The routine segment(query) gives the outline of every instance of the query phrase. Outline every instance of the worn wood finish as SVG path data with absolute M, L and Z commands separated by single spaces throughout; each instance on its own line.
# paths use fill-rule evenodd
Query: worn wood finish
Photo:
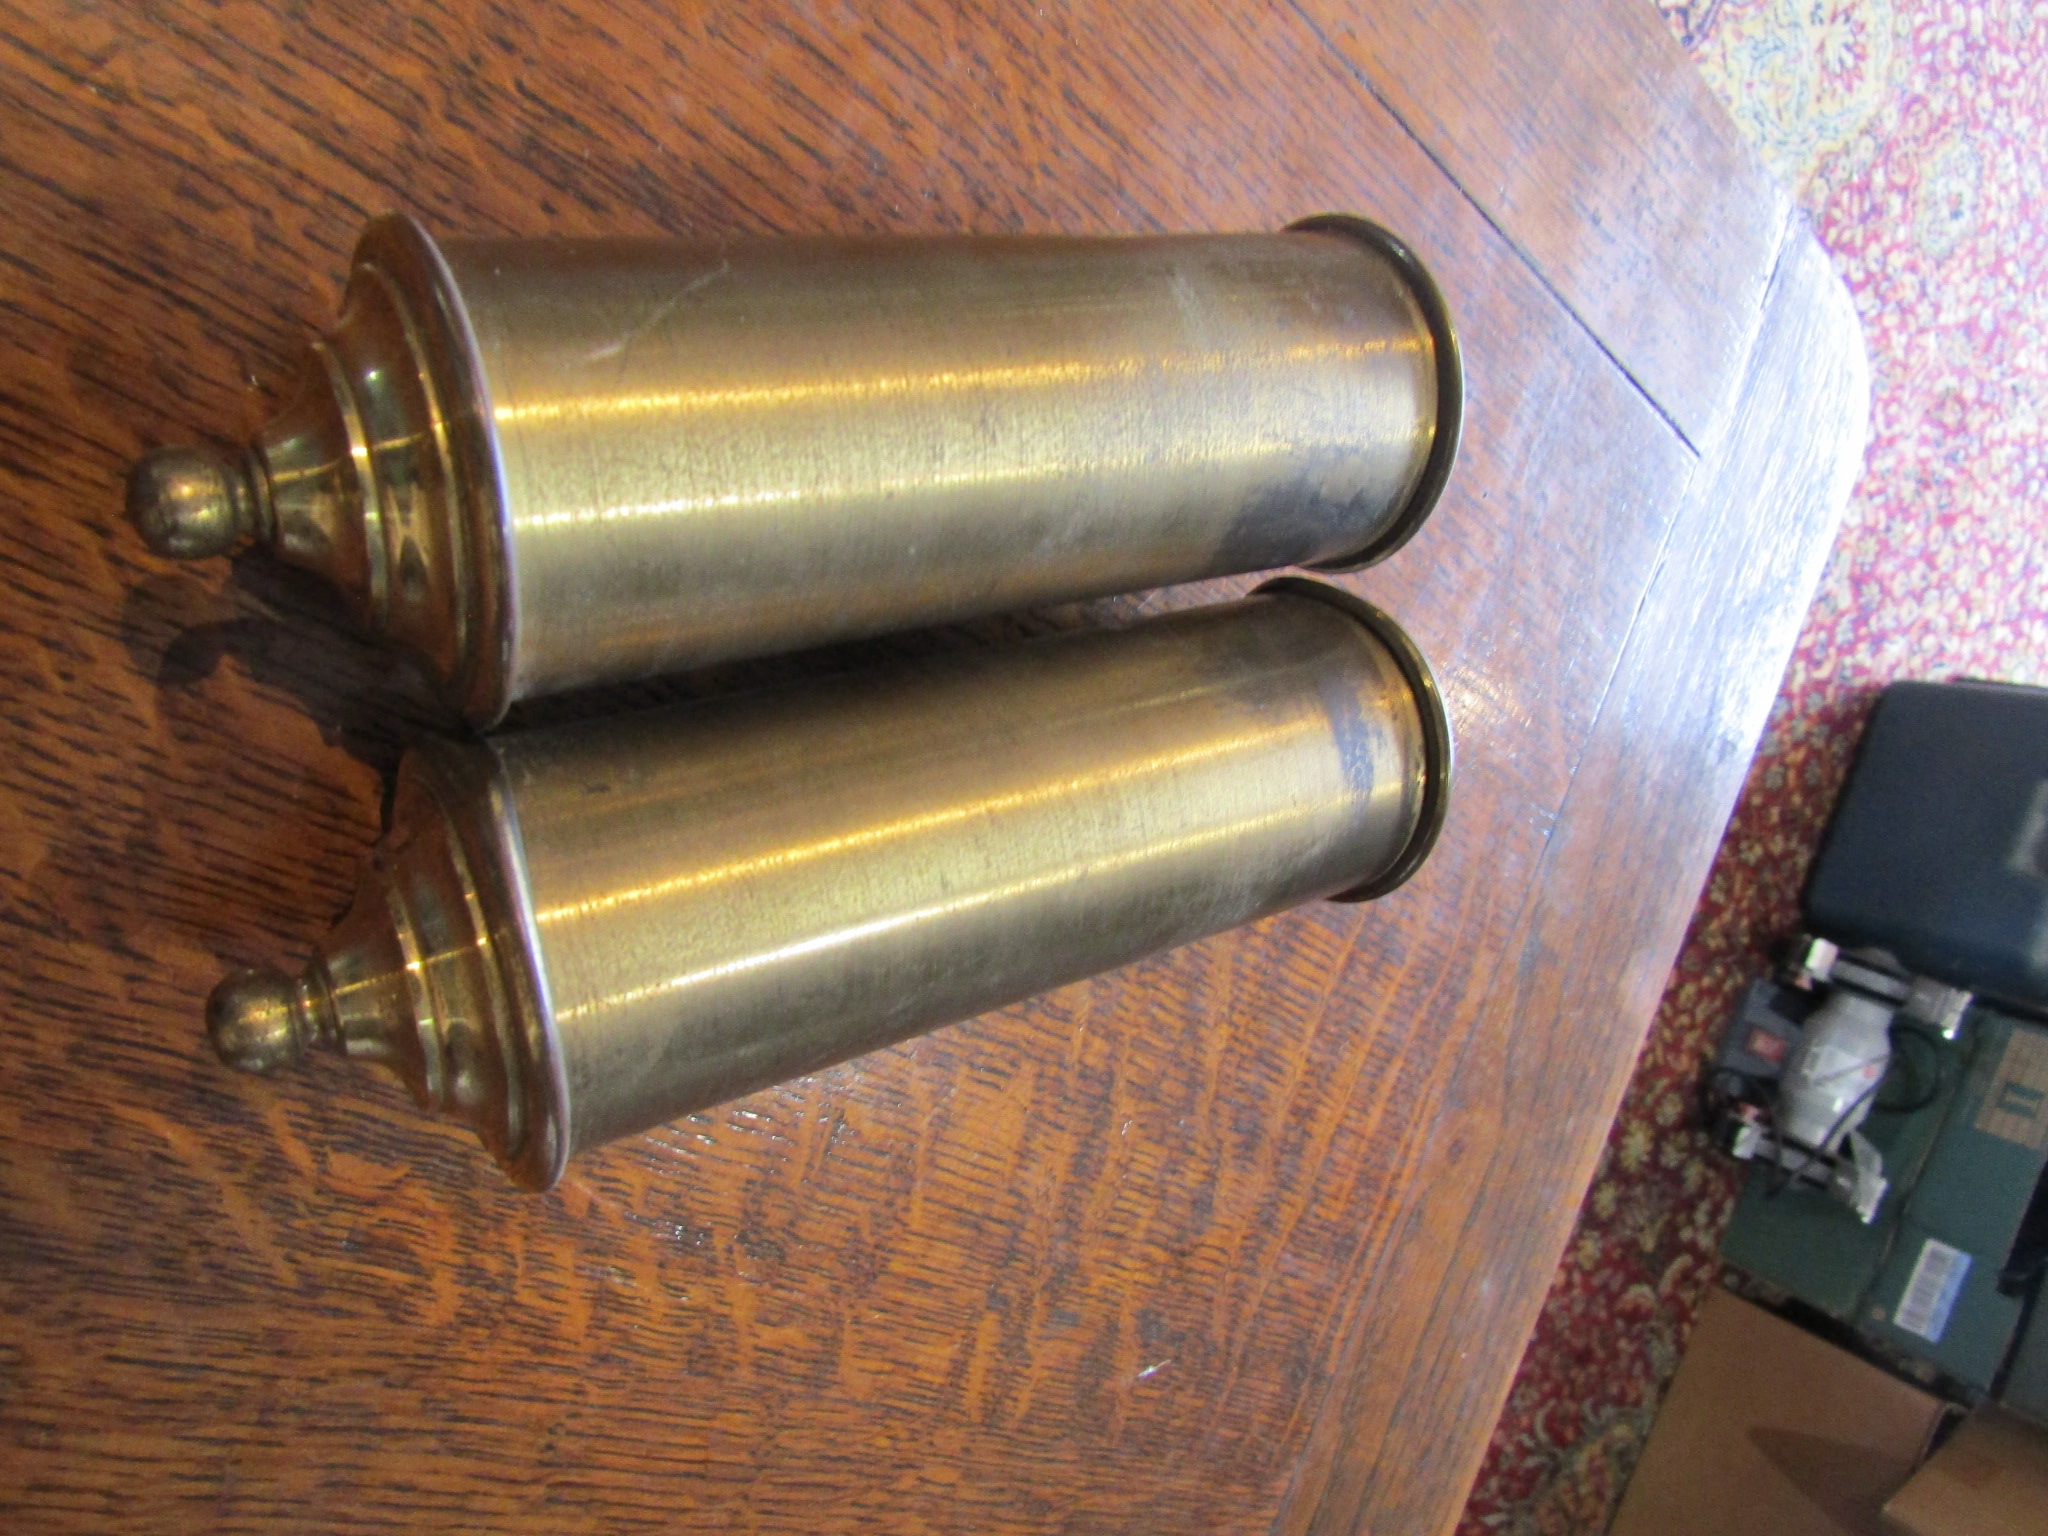
M 1405 123 L 1695 446 L 1714 437 L 1742 379 L 1764 290 L 1788 220 L 1789 202 L 1742 140 L 1727 131 L 1724 113 L 1649 5 L 1639 0 L 1579 0 L 1572 5 L 1504 7 L 1500 0 L 1447 0 L 1415 5 L 1358 5 L 1349 0 L 1292 0 L 1298 9 Z
M 1802 224 L 1790 231 L 1734 414 L 1692 477 L 1536 879 L 1461 1050 L 1450 1055 L 1423 1179 L 1405 1190 L 1384 1264 L 1373 1277 L 1352 1349 L 1347 1401 L 1320 1424 L 1286 1530 L 1432 1530 L 1443 1523 L 1439 1482 L 1469 1483 L 1485 1448 L 1459 1433 L 1464 1424 L 1495 1419 L 1624 1089 L 1646 1017 L 1654 1010 L 1692 912 L 1669 893 L 1700 889 L 1719 841 L 1721 822 L 1680 809 L 1732 806 L 1828 548 L 1825 539 L 1786 537 L 1783 508 L 1841 508 L 1861 459 L 1870 388 L 1857 319 L 1846 292 Z M 1416 1456 L 1447 1462 L 1443 1478 L 1416 1477 Z M 1506 1230 L 1527 1235 L 1515 1245 L 1493 1239 Z
M 1806 235 L 1793 235 L 1751 380 L 1782 377 L 1783 411 L 1687 436 L 1612 314 L 1674 314 L 1698 252 L 1652 219 L 1627 244 L 1545 245 L 1484 187 L 1453 181 L 1459 140 L 1572 186 L 1594 162 L 1665 178 L 1593 118 L 1462 112 L 1454 92 L 1397 103 L 1334 30 L 1293 12 L 1207 6 L 750 8 L 190 5 L 50 14 L 0 2 L 0 474 L 13 518 L 0 620 L 4 1096 L 0 1113 L 0 1508 L 18 1530 L 747 1527 L 767 1530 L 1429 1528 L 1455 1515 L 1788 645 L 1861 422 L 1852 389 L 1807 382 L 1778 337 L 1806 337 L 1816 380 L 1856 349 Z M 142 446 L 252 424 L 276 395 L 304 329 L 326 319 L 360 218 L 401 202 L 444 231 L 1267 228 L 1320 207 L 1373 213 L 1415 241 L 1459 313 L 1472 377 L 1467 450 L 1438 518 L 1363 589 L 1405 619 L 1438 666 L 1462 739 L 1457 808 L 1429 870 L 1382 904 L 1308 909 L 799 1082 L 580 1161 L 551 1197 L 514 1195 L 473 1145 L 338 1065 L 287 1083 L 234 1078 L 208 1059 L 197 1006 L 224 965 L 296 957 L 343 902 L 401 740 L 428 723 L 399 668 L 334 628 L 302 586 L 255 560 L 229 572 L 154 563 L 118 520 L 118 480 Z M 1729 200 L 1730 130 L 1694 115 L 1696 203 Z M 1732 334 L 1753 332 L 1771 247 L 1739 289 L 1708 294 Z M 1539 44 L 1552 29 L 1498 0 L 1474 23 Z M 1793 471 L 1744 465 L 1792 441 L 1808 445 Z M 1213 587 L 1063 616 L 1080 623 Z M 842 667 L 861 647 L 763 670 Z

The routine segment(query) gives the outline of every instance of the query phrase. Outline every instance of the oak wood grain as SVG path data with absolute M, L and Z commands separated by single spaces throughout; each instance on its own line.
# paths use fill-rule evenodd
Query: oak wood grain
M 0 1050 L 0 1509 L 12 1529 L 1246 1530 L 1456 1509 L 1561 1238 L 1556 1220 L 1484 1220 L 1499 1192 L 1444 1126 L 1491 1114 L 1515 1199 L 1570 1210 L 1713 836 L 1755 725 L 1734 705 L 1710 739 L 1689 736 L 1688 693 L 1767 698 L 1801 594 L 1775 578 L 1726 613 L 1669 599 L 1672 550 L 1724 560 L 1690 446 L 1539 248 L 1446 172 L 1451 150 L 1386 107 L 1324 30 L 1293 12 L 1219 6 L 665 6 L 168 4 L 47 10 L 0 3 L 0 492 L 16 511 L 0 572 Z M 155 563 L 118 519 L 120 476 L 143 446 L 250 426 L 278 399 L 305 331 L 327 319 L 360 219 L 394 205 L 449 233 L 734 230 L 1268 228 L 1321 207 L 1367 212 L 1409 236 L 1444 285 L 1464 332 L 1471 392 L 1466 450 L 1440 513 L 1398 560 L 1357 583 L 1404 619 L 1436 663 L 1462 739 L 1458 800 L 1440 850 L 1412 887 L 1370 908 L 1313 907 L 795 1083 L 581 1160 L 553 1196 L 516 1195 L 474 1146 L 340 1064 L 291 1083 L 236 1078 L 209 1060 L 197 1008 L 224 966 L 297 957 L 344 902 L 402 741 L 435 724 L 404 669 L 340 629 L 315 593 L 256 559 L 220 571 Z M 1652 718 L 1656 838 L 1631 821 L 1626 888 L 1564 902 L 1607 784 L 1637 793 L 1620 697 Z M 1562 990 L 1506 1001 L 1502 981 L 1537 940 L 1623 990 L 1615 1019 L 1587 1037 Z M 1814 490 L 1734 520 L 1793 567 L 1824 546 L 1834 509 Z M 1691 247 L 1651 226 L 1602 281 L 1674 305 Z M 1521 1049 L 1578 1063 L 1523 1106 L 1494 1078 L 1507 1008 Z M 887 647 L 980 643 L 968 633 L 853 647 L 677 687 L 843 667 Z M 1561 180 L 1630 149 L 1558 135 L 1524 150 Z M 1077 624 L 1242 588 L 1231 582 L 1042 617 Z M 1458 1264 L 1504 1277 L 1475 1303 L 1429 1306 Z M 1718 198 L 1725 128 L 1702 119 L 1699 199 Z M 1472 1320 L 1506 1331 L 1466 1368 L 1446 1367 Z M 1850 452 L 1833 417 L 1806 425 L 1822 456 Z M 1547 37 L 1547 25 L 1497 3 L 1488 25 Z M 547 705 L 558 718 L 660 690 Z M 1391 1417 L 1368 1389 L 1401 1381 Z
M 1300 12 L 1421 141 L 1695 446 L 1713 437 L 1737 393 L 1790 207 L 1651 6 L 1636 0 L 1581 0 L 1569 6 L 1503 6 L 1499 0 L 1441 0 L 1415 5 L 1358 5 L 1339 0 L 1293 0 Z
M 1421 1177 L 1411 1183 L 1349 1352 L 1354 1360 L 1401 1361 L 1399 1370 L 1352 1370 L 1348 1400 L 1321 1424 L 1286 1530 L 1450 1530 L 1462 1505 L 1435 1490 L 1471 1481 L 1483 1451 L 1456 1434 L 1464 1422 L 1495 1419 L 1625 1087 L 1631 1065 L 1692 913 L 1667 895 L 1703 885 L 1862 457 L 1870 387 L 1860 328 L 1849 298 L 1802 221 L 1790 228 L 1734 414 L 1695 470 L 1525 908 L 1449 1077 Z M 1449 1478 L 1416 1477 L 1416 1455 L 1462 1458 Z M 1557 1183 L 1525 1177 L 1531 1167 L 1555 1171 Z M 1505 1230 L 1527 1234 L 1518 1245 L 1491 1240 Z

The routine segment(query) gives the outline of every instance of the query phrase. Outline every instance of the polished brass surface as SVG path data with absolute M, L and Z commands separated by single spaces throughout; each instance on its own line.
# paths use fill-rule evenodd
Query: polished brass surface
M 424 750 L 406 760 L 392 821 L 353 910 L 299 980 L 245 973 L 222 984 L 208 1013 L 216 1048 L 233 1064 L 267 1072 L 319 1046 L 391 1065 L 425 1104 L 467 1120 L 522 1183 L 550 1185 L 571 1153 L 1303 901 L 1376 889 L 1413 869 L 1436 835 L 1450 769 L 1448 729 L 1426 667 L 1391 621 L 1329 587 L 1289 580 L 1237 603 L 1167 615 L 1122 631 L 1072 635 L 700 705 Z
M 261 541 L 340 586 L 370 629 L 417 651 L 459 706 L 486 724 L 519 697 L 1006 609 L 1288 564 L 1343 568 L 1381 557 L 1410 536 L 1436 500 L 1456 448 L 1463 386 L 1449 313 L 1424 270 L 1395 238 L 1365 221 L 1327 216 L 1278 234 L 1109 238 L 962 237 L 724 241 L 520 240 L 433 242 L 407 219 L 375 220 L 360 245 L 339 322 L 315 347 L 299 397 L 242 458 L 174 448 L 144 458 L 130 484 L 130 514 L 159 552 L 193 558 Z

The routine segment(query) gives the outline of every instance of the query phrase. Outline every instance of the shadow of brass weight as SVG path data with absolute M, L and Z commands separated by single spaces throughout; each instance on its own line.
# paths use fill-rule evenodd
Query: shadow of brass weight
M 1329 215 L 1276 234 L 1071 237 L 824 238 L 733 240 L 432 240 L 406 217 L 383 216 L 362 236 L 337 325 L 314 345 L 301 391 L 242 455 L 175 447 L 146 455 L 130 477 L 130 516 L 160 554 L 198 559 L 258 543 L 339 587 L 368 631 L 418 653 L 454 705 L 485 725 L 522 697 L 1030 606 L 1284 565 L 1352 569 L 1395 550 L 1432 510 L 1456 449 L 1463 392 L 1457 345 L 1442 296 L 1401 241 L 1365 221 Z
M 1428 667 L 1393 621 L 1337 588 L 1287 577 L 1240 601 L 1162 616 L 1120 631 L 1071 634 L 697 705 L 415 750 L 401 766 L 390 829 L 369 863 L 356 904 L 299 977 L 245 971 L 222 981 L 207 1009 L 214 1046 L 231 1065 L 268 1072 L 322 1048 L 391 1067 L 424 1106 L 467 1122 L 519 1183 L 549 1187 L 572 1153 L 1310 899 L 1375 897 L 1406 879 L 1426 857 L 1443 820 L 1451 770 L 1450 730 Z

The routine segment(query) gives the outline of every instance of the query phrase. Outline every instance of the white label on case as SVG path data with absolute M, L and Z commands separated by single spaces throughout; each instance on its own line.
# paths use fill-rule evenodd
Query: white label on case
M 1932 1343 L 1939 1343 L 1972 1262 L 1971 1255 L 1930 1237 L 1924 1241 L 1906 1290 L 1894 1312 L 1894 1323 L 1902 1330 L 1918 1335 Z

